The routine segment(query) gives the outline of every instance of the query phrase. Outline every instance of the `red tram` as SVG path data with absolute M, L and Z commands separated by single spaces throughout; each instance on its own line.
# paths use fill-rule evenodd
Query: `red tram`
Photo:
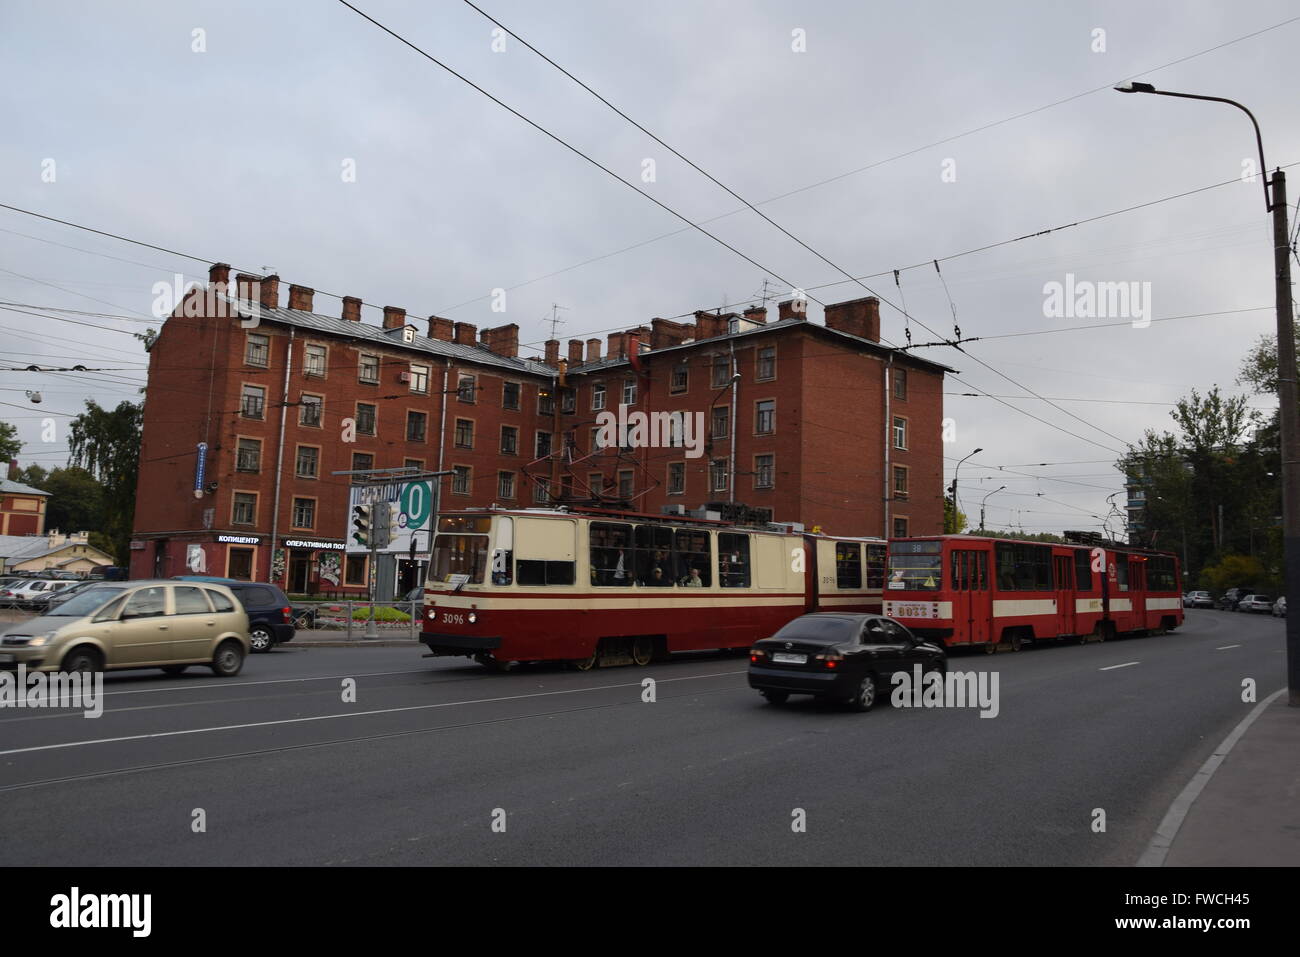
M 1164 634 L 1183 622 L 1179 563 L 1175 555 L 1114 542 L 1089 533 L 1070 532 L 1064 545 L 959 535 L 890 540 L 889 573 L 883 601 L 884 614 L 901 622 L 920 636 L 948 647 L 981 646 L 989 654 L 1002 645 L 1018 651 L 1024 641 L 1064 638 L 1103 640 L 1127 633 Z
M 519 661 L 567 660 L 584 670 L 597 665 L 645 664 L 679 650 L 745 649 L 799 615 L 816 610 L 880 612 L 887 544 L 881 539 L 842 538 L 673 516 L 559 508 L 511 510 L 481 509 L 439 514 L 426 584 L 421 639 L 432 656 L 466 656 L 497 669 Z

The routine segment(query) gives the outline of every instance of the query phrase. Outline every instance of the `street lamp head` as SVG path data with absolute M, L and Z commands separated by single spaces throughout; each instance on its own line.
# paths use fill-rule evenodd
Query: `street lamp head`
M 1156 89 L 1152 84 L 1129 80 L 1117 84 L 1114 88 L 1116 91 L 1124 93 L 1155 93 Z
M 732 382 L 736 382 L 740 381 L 742 377 L 740 373 L 734 373 L 731 379 Z
M 977 454 L 983 451 L 983 449 L 981 448 L 977 448 L 970 454 Z

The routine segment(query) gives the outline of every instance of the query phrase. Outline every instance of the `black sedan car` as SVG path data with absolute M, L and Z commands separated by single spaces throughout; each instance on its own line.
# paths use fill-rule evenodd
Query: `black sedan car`
M 946 653 L 942 648 L 913 636 L 903 625 L 883 616 L 870 614 L 814 613 L 792 620 L 771 637 L 757 641 L 751 649 L 748 683 L 773 704 L 783 704 L 791 694 L 806 694 L 844 701 L 860 712 L 870 710 L 879 695 L 888 695 L 894 672 L 911 672 L 918 664 L 923 672 L 946 671 Z

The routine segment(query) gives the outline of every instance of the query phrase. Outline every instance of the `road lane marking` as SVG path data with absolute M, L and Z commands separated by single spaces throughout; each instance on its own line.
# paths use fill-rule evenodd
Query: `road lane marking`
M 1216 648 L 1215 650 L 1225 650 L 1233 648 L 1241 647 L 1241 644 L 1230 644 L 1232 645 L 1221 646 Z
M 1098 670 L 1102 671 L 1113 670 L 1139 664 L 1139 661 L 1131 661 L 1129 662 L 1103 667 Z
M 484 703 L 491 703 L 623 688 L 642 688 L 639 680 L 633 682 L 499 697 L 448 702 L 358 712 L 342 713 L 258 722 L 161 732 L 68 742 L 0 751 L 0 756 L 64 749 L 81 746 L 163 738 L 167 737 L 292 724 L 343 718 L 368 716 L 434 709 Z M 747 670 L 692 676 L 655 679 L 662 683 L 746 674 Z
M 231 688 L 271 684 L 331 680 L 338 680 L 344 678 L 354 678 L 425 673 L 430 673 L 432 669 L 414 669 L 410 670 L 357 674 L 345 674 L 285 679 L 274 679 L 228 683 L 213 682 L 210 687 L 221 688 Z M 198 683 L 188 681 L 184 684 L 174 686 L 105 692 L 103 696 L 130 695 L 185 690 L 209 686 L 208 682 Z M 190 667 L 207 667 L 204 665 L 198 664 Z
M 1251 711 L 1230 733 L 1201 767 L 1171 805 L 1146 850 L 1138 860 L 1136 866 L 1163 866 L 1175 838 L 1193 804 L 1230 751 L 1268 705 L 1281 696 L 1287 689 L 1283 687 L 1258 703 Z

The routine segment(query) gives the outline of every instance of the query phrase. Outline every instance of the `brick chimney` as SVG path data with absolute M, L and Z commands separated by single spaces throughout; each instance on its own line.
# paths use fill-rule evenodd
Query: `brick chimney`
M 392 306 L 383 306 L 383 329 L 393 329 L 400 328 L 406 324 L 406 313 L 404 308 Z
M 696 311 L 695 316 L 696 339 L 702 340 L 724 335 L 728 332 L 730 315 L 717 315 L 702 311 Z
M 778 321 L 783 321 L 788 319 L 803 320 L 807 320 L 807 304 L 806 300 L 787 300 L 782 302 L 778 303 Z
M 583 341 L 574 339 L 569 341 L 568 348 L 568 362 L 571 367 L 583 364 L 584 349 L 584 345 Z
M 598 338 L 591 338 L 586 341 L 586 361 L 588 364 L 598 362 L 601 358 L 601 340 Z
M 356 297 L 348 296 L 342 298 L 342 319 L 349 321 L 361 322 L 361 312 L 362 300 Z
M 236 298 L 246 301 L 253 299 L 252 284 L 260 282 L 260 277 L 251 274 L 241 273 L 236 274 Z
M 826 305 L 824 312 L 825 325 L 829 328 L 873 341 L 880 342 L 880 324 L 879 301 L 876 297 L 866 297 L 846 302 Z
M 483 345 L 495 354 L 514 359 L 518 354 L 518 325 L 512 323 L 499 327 L 482 330 L 480 338 Z
M 209 274 L 209 280 L 210 284 L 220 284 L 224 286 L 228 286 L 231 267 L 228 263 L 215 263 L 210 267 Z
M 607 340 L 607 355 L 609 359 L 620 358 L 625 358 L 627 354 L 627 333 L 613 333 L 608 335 Z
M 648 340 L 652 349 L 658 349 L 680 344 L 693 335 L 694 326 L 660 318 L 654 318 L 651 323 L 651 331 Z
M 559 364 L 559 357 L 560 341 L 553 339 L 545 341 L 544 348 L 544 357 L 543 361 L 546 365 L 557 368 Z
M 265 308 L 277 308 L 279 304 L 279 289 L 280 277 L 276 275 L 271 275 L 263 278 L 260 285 L 260 305 Z
M 743 314 L 745 319 L 760 324 L 765 324 L 767 320 L 767 311 L 766 307 L 752 307 L 745 310 Z
M 476 345 L 477 328 L 475 324 L 460 322 L 454 323 L 454 341 L 458 344 L 469 346 Z
M 313 307 L 314 289 L 292 283 L 289 288 L 289 294 L 288 309 L 293 310 L 311 312 Z
M 429 323 L 429 338 L 444 341 L 453 341 L 454 335 L 454 324 L 452 320 L 435 316 L 430 316 L 428 321 Z

